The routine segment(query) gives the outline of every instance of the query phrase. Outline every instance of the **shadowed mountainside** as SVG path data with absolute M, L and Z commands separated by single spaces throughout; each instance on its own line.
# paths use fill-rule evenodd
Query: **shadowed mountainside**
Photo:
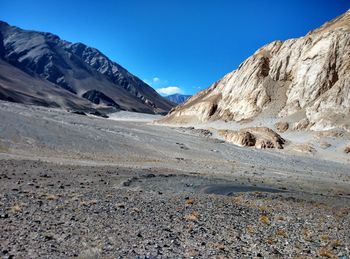
M 158 94 L 155 90 L 121 66 L 111 60 L 98 50 L 87 46 L 81 43 L 73 43 L 62 40 L 55 34 L 25 30 L 12 26 L 0 21 L 0 98 L 4 100 L 28 104 L 35 104 L 45 106 L 87 110 L 100 109 L 114 109 L 119 108 L 125 110 L 149 113 L 166 113 L 172 108 L 173 104 Z M 91 92 L 108 98 L 108 102 L 91 101 L 88 97 L 86 100 L 83 95 L 91 96 Z

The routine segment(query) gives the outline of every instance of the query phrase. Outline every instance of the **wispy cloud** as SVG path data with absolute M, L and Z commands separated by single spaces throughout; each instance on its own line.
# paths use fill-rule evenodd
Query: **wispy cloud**
M 150 79 L 143 79 L 143 81 L 149 85 L 151 85 L 153 87 L 160 87 L 168 84 L 168 81 L 160 78 L 161 77 L 156 76 Z
M 152 81 L 154 82 L 152 83 L 156 83 L 160 81 L 160 78 L 158 77 L 154 77 Z
M 169 95 L 177 93 L 182 93 L 182 92 L 181 88 L 180 88 L 176 86 L 167 86 L 169 87 L 160 88 L 155 90 L 160 94 Z

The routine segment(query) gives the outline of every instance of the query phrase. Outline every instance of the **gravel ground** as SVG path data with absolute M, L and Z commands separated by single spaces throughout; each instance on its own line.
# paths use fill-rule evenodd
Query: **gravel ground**
M 202 190 L 208 190 L 208 186 L 223 184 L 230 186 L 241 185 L 247 183 L 207 177 L 196 174 L 186 174 L 166 169 L 136 169 L 108 166 L 73 166 L 35 161 L 13 160 L 0 160 L 0 251 L 3 258 L 166 258 L 313 258 L 317 257 L 336 258 L 349 258 L 350 233 L 348 227 L 350 223 L 350 201 L 346 198 L 321 196 L 315 200 L 308 199 L 308 194 L 290 192 L 274 189 L 277 193 L 255 191 L 225 195 L 207 194 Z
M 187 127 L 172 128 L 148 123 L 152 115 L 123 113 L 119 115 L 113 114 L 113 120 L 94 117 L 83 116 L 56 109 L 11 103 L 0 101 L 0 159 L 6 158 L 29 159 L 40 159 L 57 163 L 95 165 L 114 165 L 135 168 L 165 168 L 221 177 L 226 176 L 228 180 L 241 179 L 250 179 L 252 183 L 272 185 L 276 187 L 282 187 L 327 195 L 350 196 L 350 168 L 349 163 L 339 163 L 308 156 L 287 155 L 275 150 L 260 150 L 252 148 L 243 148 L 227 143 L 215 138 L 206 130 Z

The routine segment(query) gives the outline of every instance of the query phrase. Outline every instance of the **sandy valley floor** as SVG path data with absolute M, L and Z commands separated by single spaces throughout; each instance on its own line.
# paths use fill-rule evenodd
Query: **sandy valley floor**
M 0 102 L 0 185 L 0 252 L 4 258 L 16 257 L 31 258 L 41 257 L 60 258 L 79 256 L 83 258 L 120 258 L 172 258 L 176 255 L 181 258 L 226 258 L 249 257 L 283 258 L 290 257 L 313 258 L 317 256 L 349 258 L 350 238 L 348 228 L 350 217 L 350 165 L 309 156 L 287 155 L 278 151 L 269 151 L 238 147 L 211 136 L 204 130 L 189 128 L 174 128 L 152 124 L 153 117 L 122 112 L 107 119 L 78 115 L 54 109 Z

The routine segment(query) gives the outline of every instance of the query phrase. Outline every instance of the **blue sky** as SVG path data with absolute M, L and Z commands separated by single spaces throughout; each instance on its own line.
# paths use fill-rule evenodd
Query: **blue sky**
M 51 32 L 58 35 L 63 39 L 74 42 L 82 42 L 100 50 L 112 59 L 157 89 L 164 88 L 162 93 L 172 93 L 178 91 L 187 94 L 192 94 L 208 86 L 235 68 L 261 46 L 275 40 L 282 40 L 305 35 L 308 31 L 318 27 L 327 21 L 341 14 L 350 8 L 350 0 L 313 0 L 277 1 L 252 0 L 248 1 L 220 0 L 213 1 L 197 0 L 159 0 L 89 1 L 83 0 L 37 1 L 0 0 L 0 19 L 22 28 Z

